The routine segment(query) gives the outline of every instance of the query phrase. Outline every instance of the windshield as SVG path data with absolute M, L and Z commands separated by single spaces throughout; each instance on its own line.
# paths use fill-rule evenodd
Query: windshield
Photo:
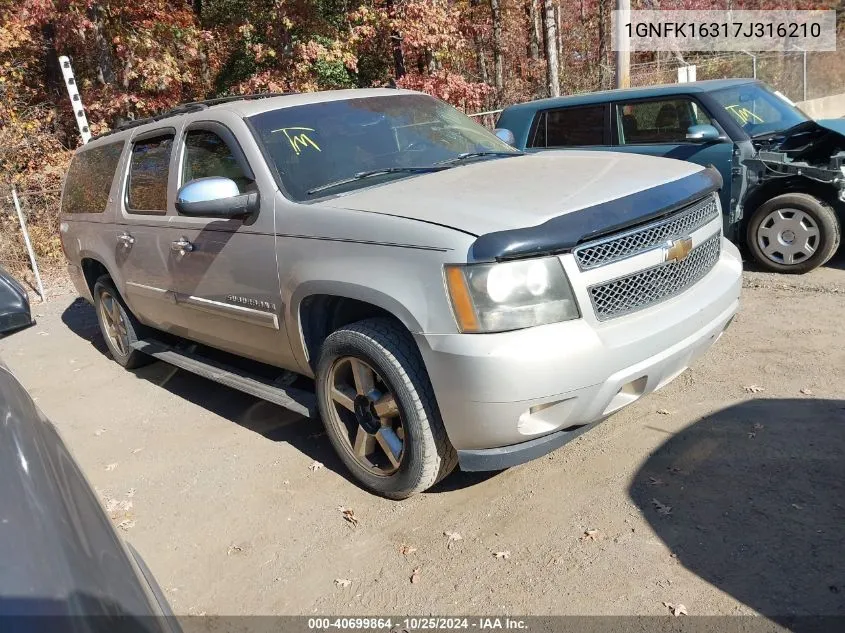
M 474 152 L 493 152 L 493 156 L 466 157 L 468 161 L 495 158 L 495 153 L 521 154 L 486 129 L 444 102 L 425 95 L 401 94 L 349 99 L 282 108 L 252 116 L 249 120 L 277 170 L 287 195 L 296 201 L 304 201 L 420 174 L 419 168 L 455 166 L 461 162 L 446 162 Z M 367 178 L 355 178 L 366 172 L 386 170 Z
M 782 131 L 809 120 L 799 109 L 761 84 L 744 84 L 737 86 L 712 92 L 711 96 L 726 109 L 750 136 Z

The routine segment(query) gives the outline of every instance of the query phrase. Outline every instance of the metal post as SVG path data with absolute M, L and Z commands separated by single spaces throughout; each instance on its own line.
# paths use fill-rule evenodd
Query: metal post
M 84 144 L 90 140 L 91 134 L 81 99 L 78 90 L 69 58 L 66 56 L 60 56 L 59 62 L 63 75 L 68 93 L 75 116 L 78 127 Z
M 31 244 L 26 226 L 24 215 L 22 211 L 15 187 L 13 185 L 12 190 L 13 200 L 17 213 L 22 232 L 36 281 L 38 287 L 38 291 L 42 302 L 46 302 L 46 298 L 39 272 L 33 249 Z
M 805 49 L 803 52 L 803 101 L 807 102 L 807 52 Z
M 616 71 L 615 84 L 616 88 L 626 88 L 630 87 L 630 53 L 627 35 L 624 24 L 630 21 L 630 0 L 616 0 L 617 19 L 616 30 Z
M 739 51 L 747 55 L 752 58 L 752 62 L 753 76 L 754 79 L 757 79 L 757 56 L 743 50 L 744 51 Z

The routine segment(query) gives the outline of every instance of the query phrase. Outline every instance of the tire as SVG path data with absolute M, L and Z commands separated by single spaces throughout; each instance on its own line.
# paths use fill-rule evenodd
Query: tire
M 823 265 L 836 253 L 840 243 L 840 223 L 833 208 L 812 195 L 801 193 L 790 193 L 774 197 L 758 207 L 749 220 L 746 241 L 750 253 L 759 264 L 768 271 L 791 274 L 803 274 Z M 804 242 L 813 248 L 811 255 L 801 246 Z M 813 232 L 817 233 L 814 237 L 809 237 Z
M 149 356 L 131 348 L 131 344 L 143 337 L 144 329 L 128 308 L 108 275 L 104 275 L 99 278 L 94 286 L 93 292 L 95 309 L 102 336 L 113 359 L 126 369 L 134 369 L 151 363 L 154 359 Z M 107 318 L 119 324 L 117 328 L 112 328 L 107 322 Z
M 450 473 L 457 464 L 457 454 L 448 439 L 430 381 L 415 343 L 409 333 L 399 324 L 388 318 L 372 318 L 348 325 L 330 334 L 322 345 L 317 366 L 316 388 L 319 408 L 328 436 L 337 453 L 354 478 L 372 492 L 391 499 L 403 499 L 429 488 Z M 388 438 L 401 439 L 401 455 L 391 460 L 388 456 Z M 371 371 L 373 389 L 359 388 L 358 374 L 365 376 Z M 337 399 L 340 392 L 351 398 L 354 392 L 354 407 L 344 396 L 342 405 Z M 351 373 L 354 384 L 347 384 Z M 363 455 L 369 449 L 371 455 Z

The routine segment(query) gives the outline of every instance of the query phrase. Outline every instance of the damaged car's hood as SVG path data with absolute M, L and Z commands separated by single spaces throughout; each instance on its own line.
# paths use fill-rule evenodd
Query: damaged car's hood
M 816 123 L 821 126 L 827 129 L 837 133 L 843 136 L 843 139 L 845 139 L 845 118 L 840 118 L 838 119 L 827 119 L 817 120 Z
M 816 121 L 808 120 L 788 129 L 752 137 L 752 142 L 757 150 L 783 152 L 788 155 L 790 160 L 802 160 L 810 163 L 827 164 L 831 156 L 845 149 L 845 119 L 825 119 Z
M 700 166 L 688 162 L 623 153 L 566 150 L 545 152 L 509 158 L 479 161 L 439 172 L 409 178 L 357 191 L 321 202 L 322 205 L 400 216 L 447 226 L 475 235 L 538 226 L 551 219 L 620 199 L 629 199 L 632 195 L 686 178 L 703 170 Z M 627 220 L 636 221 L 655 214 L 669 198 L 659 196 L 650 205 L 629 210 Z M 601 219 L 606 225 L 618 221 L 619 217 Z M 567 236 L 569 241 L 582 236 Z

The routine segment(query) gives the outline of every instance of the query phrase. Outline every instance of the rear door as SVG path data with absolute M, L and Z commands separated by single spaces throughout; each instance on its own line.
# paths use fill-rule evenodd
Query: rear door
M 713 165 L 721 174 L 724 184 L 720 194 L 723 211 L 727 214 L 731 208 L 731 195 L 733 144 L 727 137 L 717 121 L 711 117 L 700 103 L 688 96 L 675 95 L 670 97 L 618 102 L 612 104 L 612 131 L 616 150 L 684 160 L 704 166 Z M 696 143 L 685 140 L 689 126 L 697 124 L 711 124 L 722 132 L 726 140 L 710 143 Z
M 235 182 L 241 192 L 258 191 L 261 205 L 258 213 L 246 219 L 222 219 L 183 216 L 174 210 L 169 229 L 168 258 L 176 300 L 180 313 L 181 334 L 196 341 L 236 354 L 283 367 L 293 368 L 283 322 L 284 316 L 275 251 L 274 183 L 262 175 L 257 177 L 233 129 L 239 130 L 243 139 L 253 142 L 242 119 L 224 112 L 217 121 L 196 120 L 186 125 L 178 141 L 178 160 L 174 162 L 171 178 L 177 188 L 194 179 L 213 176 L 227 177 Z
M 165 331 L 172 331 L 178 321 L 179 315 L 172 292 L 170 273 L 168 269 L 169 252 L 165 246 L 169 220 L 168 209 L 173 207 L 169 199 L 168 176 L 174 156 L 173 152 L 176 130 L 173 126 L 138 133 L 131 140 L 129 154 L 122 176 L 121 198 L 117 206 L 116 221 L 109 236 L 114 253 L 120 288 L 131 310 L 142 322 Z

